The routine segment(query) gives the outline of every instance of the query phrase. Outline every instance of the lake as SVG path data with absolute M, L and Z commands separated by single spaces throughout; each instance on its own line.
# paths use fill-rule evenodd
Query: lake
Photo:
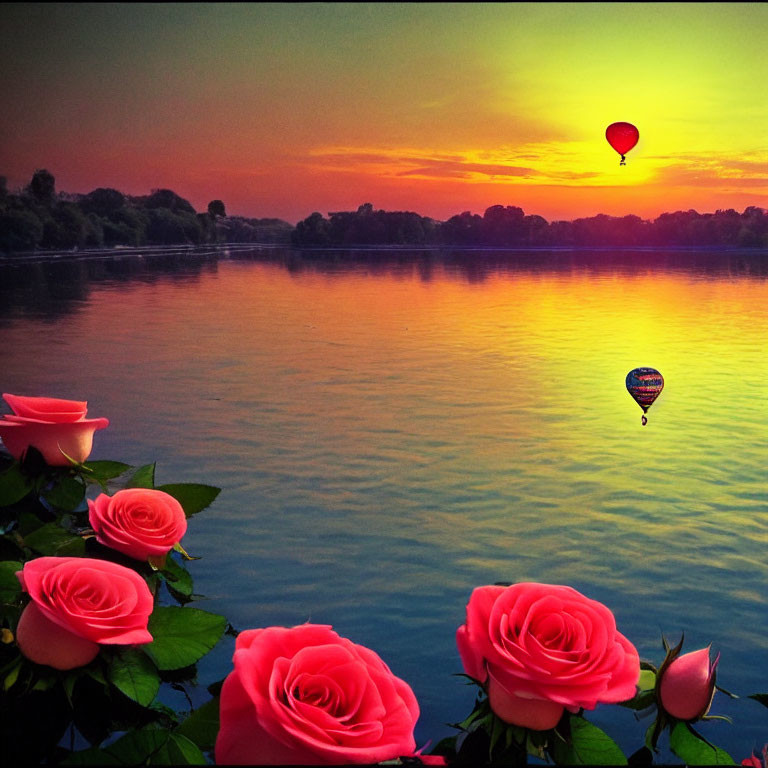
M 641 657 L 660 664 L 662 632 L 675 644 L 684 630 L 687 651 L 708 645 L 722 653 L 717 683 L 741 695 L 768 691 L 768 514 L 768 354 L 768 256 L 698 252 L 493 253 L 319 252 L 243 249 L 224 252 L 170 252 L 0 262 L 1 391 L 88 400 L 90 416 L 108 416 L 110 427 L 96 434 L 93 458 L 157 464 L 157 482 L 206 482 L 224 489 L 212 507 L 191 520 L 184 547 L 202 559 L 189 565 L 205 608 L 226 614 L 237 629 L 311 622 L 331 624 L 342 634 L 377 651 L 414 689 L 423 711 L 416 734 L 419 745 L 453 733 L 445 724 L 463 719 L 471 709 L 475 690 L 464 685 L 454 636 L 475 585 L 527 580 L 570 585 L 609 606 Z M 731 701 L 718 692 L 712 711 L 736 720 L 703 724 L 700 730 L 739 761 L 768 740 L 766 710 L 752 700 Z M 640 746 L 648 721 L 636 722 L 632 712 L 609 706 L 588 714 L 630 753 Z M 666 386 L 641 427 L 641 410 L 625 390 L 625 374 L 639 365 L 661 370 Z M 206 683 L 222 677 L 230 667 L 232 644 L 228 639 L 200 669 Z

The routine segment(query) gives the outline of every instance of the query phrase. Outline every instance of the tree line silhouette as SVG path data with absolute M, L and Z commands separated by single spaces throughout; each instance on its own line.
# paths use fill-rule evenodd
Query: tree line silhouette
M 29 184 L 16 194 L 8 193 L 5 177 L 0 177 L 0 251 L 10 253 L 42 249 L 72 249 L 129 246 L 190 244 L 194 245 L 221 242 L 289 243 L 292 225 L 279 219 L 255 219 L 226 215 L 225 204 L 216 198 L 210 202 L 205 212 L 197 213 L 190 203 L 169 189 L 156 189 L 146 196 L 130 196 L 111 188 L 97 188 L 87 194 L 56 193 L 55 178 L 49 171 L 42 169 L 35 172 Z
M 35 172 L 28 186 L 15 193 L 8 192 L 5 178 L 0 176 L 0 252 L 11 253 L 43 249 L 74 249 L 128 246 L 227 243 L 276 243 L 307 247 L 386 246 L 390 245 L 522 248 L 533 247 L 617 247 L 678 246 L 768 248 L 768 210 L 749 205 L 741 214 L 732 209 L 701 214 L 694 210 L 664 213 L 650 222 L 633 215 L 614 217 L 603 214 L 569 221 L 548 221 L 539 215 L 526 215 L 520 207 L 493 205 L 481 215 L 465 211 L 442 222 L 413 212 L 375 210 L 370 202 L 353 211 L 330 212 L 327 218 L 317 211 L 294 226 L 280 219 L 227 216 L 224 203 L 216 198 L 199 214 L 188 201 L 168 189 L 156 189 L 146 196 L 130 196 L 111 188 L 98 188 L 86 194 L 56 193 L 54 176 L 44 168 Z
M 332 212 L 327 219 L 316 211 L 298 224 L 292 234 L 292 244 L 300 246 L 335 246 L 400 244 L 521 248 L 532 247 L 651 247 L 675 246 L 768 247 L 768 211 L 755 206 L 748 207 L 741 214 L 731 209 L 702 214 L 693 210 L 664 213 L 651 222 L 634 215 L 614 217 L 603 214 L 574 220 L 549 222 L 539 215 L 526 215 L 520 207 L 496 205 L 489 207 L 482 216 L 466 211 L 441 222 L 410 212 L 389 212 L 375 209 L 367 202 L 354 212 Z

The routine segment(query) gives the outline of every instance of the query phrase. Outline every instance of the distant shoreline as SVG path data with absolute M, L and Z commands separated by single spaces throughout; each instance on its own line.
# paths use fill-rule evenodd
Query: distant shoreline
M 316 246 L 267 243 L 223 243 L 221 244 L 99 248 L 66 250 L 60 249 L 27 251 L 6 255 L 0 253 L 0 264 L 19 264 L 34 261 L 78 260 L 96 258 L 111 259 L 125 257 L 205 255 L 218 258 L 262 252 L 266 255 L 279 253 L 314 254 L 339 254 L 372 255 L 421 254 L 448 255 L 455 256 L 477 254 L 491 254 L 495 256 L 533 254 L 649 254 L 658 253 L 728 255 L 758 257 L 768 257 L 768 247 L 722 246 L 538 246 L 516 247 L 472 245 L 410 245 L 406 244 L 374 245 Z
M 276 218 L 253 219 L 227 215 L 223 200 L 211 199 L 206 211 L 197 212 L 190 202 L 169 189 L 153 189 L 150 195 L 130 196 L 111 188 L 98 188 L 85 195 L 56 192 L 54 175 L 44 169 L 35 171 L 29 186 L 12 193 L 6 189 L 4 177 L 0 176 L 0 252 L 9 256 L 43 252 L 59 256 L 70 249 L 78 253 L 113 249 L 127 252 L 148 247 L 172 247 L 198 246 L 216 248 L 221 242 L 260 248 L 264 243 L 313 251 L 334 249 L 407 250 L 429 252 L 460 249 L 470 252 L 488 249 L 513 252 L 581 252 L 585 250 L 686 249 L 768 249 L 768 210 L 751 204 L 740 213 L 730 208 L 702 214 L 693 209 L 663 213 L 650 222 L 632 214 L 618 217 L 600 213 L 583 219 L 549 221 L 514 205 L 491 205 L 480 215 L 467 210 L 442 222 L 411 211 L 386 211 L 366 202 L 353 211 L 330 211 L 327 218 L 317 210 L 294 225 Z

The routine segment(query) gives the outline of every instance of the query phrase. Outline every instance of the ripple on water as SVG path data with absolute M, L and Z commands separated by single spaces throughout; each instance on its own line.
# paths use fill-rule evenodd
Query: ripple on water
M 743 695 L 768 686 L 754 660 L 768 648 L 766 533 L 768 438 L 765 332 L 766 281 L 742 269 L 698 274 L 655 258 L 653 269 L 624 269 L 609 259 L 585 269 L 569 259 L 568 269 L 511 266 L 470 282 L 465 271 L 435 265 L 428 280 L 419 271 L 310 265 L 290 273 L 278 263 L 222 261 L 209 273 L 187 265 L 183 281 L 163 273 L 149 281 L 79 279 L 78 301 L 42 315 L 28 299 L 12 302 L 1 328 L 5 391 L 88 399 L 92 414 L 109 416 L 112 425 L 97 436 L 97 457 L 157 463 L 160 482 L 204 481 L 224 488 L 212 509 L 190 521 L 185 547 L 204 558 L 192 564 L 197 588 L 239 628 L 317 620 L 375 648 L 414 686 L 422 706 L 421 739 L 439 738 L 470 709 L 473 693 L 449 676 L 461 670 L 453 638 L 472 588 L 481 584 L 524 579 L 571 585 L 609 605 L 643 657 L 660 661 L 660 634 L 723 651 L 719 681 Z M 641 428 L 640 410 L 623 388 L 626 372 L 639 365 L 653 365 L 665 375 L 666 387 Z M 764 729 L 763 720 L 741 707 L 733 733 Z M 711 737 L 740 757 L 746 751 L 734 735 L 715 733 Z M 607 708 L 607 727 L 640 731 Z M 626 310 L 641 289 L 646 300 L 642 314 Z

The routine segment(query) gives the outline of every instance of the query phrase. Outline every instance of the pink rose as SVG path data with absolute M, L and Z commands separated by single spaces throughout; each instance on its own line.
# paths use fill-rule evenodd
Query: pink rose
M 466 623 L 457 630 L 457 644 L 466 673 L 484 684 L 492 710 L 504 721 L 537 730 L 553 729 L 565 710 L 594 709 L 598 702 L 621 702 L 634 697 L 640 672 L 638 653 L 633 645 L 617 631 L 613 614 L 607 607 L 569 587 L 530 583 L 520 583 L 508 587 L 483 585 L 473 591 L 466 609 Z
M 131 645 L 153 642 L 147 627 L 153 607 L 153 597 L 145 581 L 131 569 L 111 562 L 96 559 L 73 557 L 40 557 L 25 564 L 23 570 L 16 573 L 24 591 L 30 595 L 31 601 L 24 610 L 16 630 L 16 639 L 21 652 L 33 662 L 64 670 L 84 665 L 95 657 L 101 644 Z
M 420 710 L 409 685 L 394 675 L 377 654 L 338 635 L 330 626 L 307 624 L 291 628 L 274 627 L 244 631 L 237 637 L 233 670 L 225 680 L 221 693 L 220 728 L 215 747 L 216 762 L 228 764 L 337 764 L 374 763 L 416 753 L 413 731 Z
M 98 542 L 138 560 L 146 560 L 151 557 L 162 558 L 180 541 L 187 529 L 187 520 L 181 504 L 172 496 L 160 490 L 139 488 L 119 490 L 111 497 L 103 493 L 93 501 L 88 501 L 90 524 L 94 530 Z
M 39 450 L 47 464 L 54 466 L 69 466 L 68 456 L 81 463 L 87 459 L 92 449 L 94 431 L 108 427 L 109 422 L 106 418 L 86 419 L 87 403 L 83 402 L 40 397 L 24 397 L 5 393 L 3 397 L 14 412 L 11 416 L 7 414 L 0 419 L 0 437 L 8 452 L 16 459 L 20 459 L 31 445 Z
M 715 672 L 719 659 L 719 653 L 714 662 L 710 662 L 709 647 L 677 656 L 669 664 L 660 670 L 660 682 L 659 693 L 662 707 L 671 715 L 676 718 L 689 721 L 697 720 L 708 713 L 715 691 Z

